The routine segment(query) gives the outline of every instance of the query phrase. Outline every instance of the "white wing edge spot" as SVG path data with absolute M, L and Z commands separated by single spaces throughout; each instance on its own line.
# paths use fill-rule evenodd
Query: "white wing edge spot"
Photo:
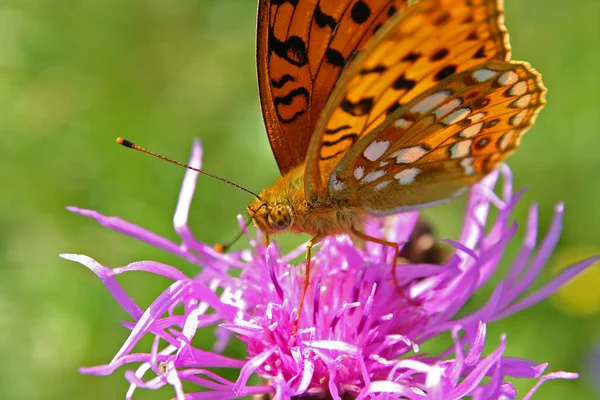
M 375 186 L 375 190 L 379 191 L 387 187 L 391 182 L 390 180 L 386 180 L 379 183 Z
M 521 81 L 516 84 L 510 89 L 509 94 L 513 96 L 519 96 L 525 94 L 527 91 L 527 84 L 525 81 Z
M 509 131 L 501 137 L 499 142 L 499 146 L 501 150 L 506 150 L 511 141 L 512 141 L 514 134 L 515 131 Z
M 330 178 L 329 184 L 332 189 L 336 191 L 340 191 L 342 190 L 344 186 L 343 182 L 338 179 L 337 174 L 336 172 L 333 172 Z
M 460 165 L 462 166 L 464 170 L 466 175 L 472 175 L 475 173 L 475 169 L 473 165 L 472 166 L 473 160 L 472 156 L 468 158 L 464 158 L 464 159 L 460 161 Z
M 465 138 L 469 138 L 474 136 L 478 134 L 481 130 L 483 126 L 483 124 L 484 123 L 480 122 L 478 123 L 470 126 L 466 128 L 462 131 L 460 132 L 460 136 Z
M 476 122 L 480 121 L 484 116 L 485 118 L 486 113 L 484 112 L 479 112 L 470 117 L 471 122 Z
M 490 70 L 490 69 L 483 68 L 479 70 L 478 70 L 473 73 L 473 77 L 477 82 L 481 83 L 486 81 L 498 75 L 497 71 Z
M 512 126 L 516 126 L 520 125 L 522 121 L 523 121 L 527 114 L 527 112 L 526 110 L 522 110 L 517 114 L 511 117 L 510 116 L 509 123 Z
M 531 94 L 526 94 L 528 95 L 523 96 L 511 103 L 509 107 L 514 108 L 524 108 L 528 106 L 531 100 Z
M 354 177 L 358 180 L 359 180 L 363 177 L 364 173 L 364 167 L 360 166 L 354 169 Z
M 466 140 L 468 141 L 464 141 L 458 142 L 450 148 L 451 159 L 452 158 L 461 158 L 469 155 L 470 153 L 470 147 L 472 143 L 472 140 Z
M 518 81 L 518 74 L 513 71 L 507 71 L 500 76 L 497 81 L 499 85 L 503 86 L 507 86 L 512 84 Z
M 363 154 L 366 159 L 370 161 L 376 161 L 386 152 L 390 145 L 390 141 L 379 141 L 375 140 L 369 144 L 364 151 Z
M 432 94 L 428 96 L 419 102 L 410 109 L 410 113 L 425 113 L 430 111 L 437 106 L 452 94 L 448 90 L 444 90 Z
M 403 118 L 400 118 L 394 122 L 394 126 L 398 128 L 405 129 L 411 126 L 411 123 L 407 120 Z
M 373 182 L 386 174 L 387 173 L 383 170 L 378 170 L 370 172 L 360 181 L 364 183 L 369 183 Z
M 427 150 L 420 146 L 415 146 L 403 149 L 391 154 L 392 159 L 394 156 L 396 159 L 396 164 L 409 164 L 415 162 L 427 153 Z
M 401 185 L 408 185 L 413 183 L 418 175 L 420 174 L 421 170 L 417 168 L 410 168 L 403 170 L 398 173 L 393 177 L 398 180 Z
M 450 125 L 455 123 L 465 118 L 471 113 L 471 109 L 467 107 L 455 111 L 442 120 L 442 122 L 446 125 Z

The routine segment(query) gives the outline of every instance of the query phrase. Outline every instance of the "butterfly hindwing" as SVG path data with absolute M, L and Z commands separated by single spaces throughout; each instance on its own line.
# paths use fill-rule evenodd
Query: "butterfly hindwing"
M 329 176 L 345 154 L 365 136 L 380 126 L 391 114 L 429 89 L 441 85 L 449 77 L 492 60 L 504 62 L 511 56 L 506 30 L 503 24 L 503 13 L 500 1 L 478 0 L 421 0 L 394 16 L 356 58 L 339 81 L 318 124 L 310 146 L 306 164 L 306 191 L 309 199 L 318 198 L 326 195 Z
M 257 65 L 261 103 L 269 140 L 280 170 L 284 174 L 305 161 L 306 153 L 318 119 L 339 77 L 354 57 L 369 41 L 376 31 L 396 13 L 403 11 L 407 4 L 407 0 L 259 0 L 257 39 Z
M 495 168 L 518 147 L 522 136 L 533 123 L 544 104 L 545 89 L 538 74 L 527 63 L 511 63 L 491 61 L 457 74 L 415 98 L 392 114 L 381 126 L 365 136 L 349 150 L 332 173 L 329 183 L 330 197 L 334 200 L 348 199 L 350 204 L 359 204 L 368 212 L 378 215 L 390 214 L 422 207 L 458 195 L 470 185 L 478 181 Z

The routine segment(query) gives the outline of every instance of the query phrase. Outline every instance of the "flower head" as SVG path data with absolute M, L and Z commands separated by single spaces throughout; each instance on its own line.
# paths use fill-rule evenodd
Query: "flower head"
M 66 254 L 61 257 L 82 263 L 96 274 L 134 321 L 123 323 L 132 332 L 109 364 L 81 369 L 86 373 L 106 376 L 124 364 L 141 363 L 136 369 L 124 373 L 131 385 L 126 398 L 130 398 L 137 387 L 155 389 L 171 384 L 179 399 L 222 399 L 266 394 L 279 399 L 305 395 L 354 398 L 458 399 L 467 396 L 477 399 L 512 399 L 518 396 L 509 378 L 540 378 L 531 391 L 521 398 L 529 399 L 541 383 L 552 378 L 574 379 L 578 374 L 559 372 L 542 375 L 547 365 L 505 356 L 506 336 L 500 337 L 496 350 L 483 355 L 486 333 L 486 325 L 541 301 L 598 259 L 589 259 L 569 267 L 537 291 L 526 294 L 556 245 L 561 228 L 563 205 L 558 205 L 549 231 L 537 246 L 537 207 L 530 208 L 523 245 L 510 268 L 482 307 L 466 315 L 456 316 L 473 294 L 495 274 L 506 247 L 518 230 L 510 215 L 522 192 L 513 193 L 510 169 L 504 166 L 471 189 L 460 239 L 449 242 L 456 250 L 444 264 L 405 264 L 397 268 L 397 276 L 407 296 L 400 296 L 391 275 L 391 256 L 382 245 L 370 243 L 358 247 L 347 235 L 326 238 L 314 253 L 311 283 L 300 317 L 297 335 L 292 332 L 301 295 L 303 268 L 289 264 L 304 253 L 304 246 L 288 254 L 280 254 L 275 242 L 265 248 L 258 231 L 256 238 L 247 233 L 251 248 L 231 254 L 221 254 L 195 239 L 186 223 L 198 173 L 187 171 L 174 218 L 175 229 L 182 241 L 178 244 L 115 217 L 107 217 L 92 211 L 69 207 L 71 211 L 94 218 L 103 225 L 177 255 L 203 268 L 197 276 L 188 277 L 175 268 L 149 260 L 110 270 L 87 256 Z M 116 283 L 115 275 L 134 270 L 166 276 L 174 281 L 145 311 Z M 367 234 L 406 244 L 419 218 L 415 211 L 385 219 L 372 219 L 365 228 Z M 423 354 L 419 347 L 430 339 L 449 332 L 454 345 L 438 354 Z M 210 351 L 194 347 L 192 338 L 204 327 L 215 327 L 215 347 Z M 248 346 L 246 359 L 230 358 L 220 354 L 234 334 Z M 144 353 L 132 353 L 133 348 L 144 335 L 154 336 L 153 347 Z M 239 369 L 239 378 L 232 383 L 211 370 L 218 367 Z M 199 143 L 195 143 L 190 164 L 200 169 L 201 150 Z M 183 393 L 183 381 L 195 383 L 202 391 Z M 263 384 L 251 385 L 248 378 L 256 372 L 263 380 Z M 492 208 L 498 209 L 494 220 L 487 220 Z M 232 277 L 231 270 L 241 270 L 239 277 Z

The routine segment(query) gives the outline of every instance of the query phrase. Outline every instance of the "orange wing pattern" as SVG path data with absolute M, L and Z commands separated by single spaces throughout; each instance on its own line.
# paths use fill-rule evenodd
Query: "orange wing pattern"
M 309 198 L 325 196 L 327 191 L 327 180 L 334 168 L 350 148 L 364 136 L 379 126 L 396 111 L 432 87 L 443 85 L 445 79 L 491 60 L 507 61 L 511 54 L 506 30 L 503 24 L 503 11 L 499 1 L 481 0 L 421 0 L 394 16 L 353 62 L 338 84 L 316 129 L 307 159 L 306 190 Z
M 341 74 L 359 51 L 366 45 L 377 30 L 395 14 L 404 10 L 408 0 L 259 0 L 257 39 L 257 65 L 261 103 L 269 140 L 282 175 L 305 161 L 307 150 L 317 122 L 333 89 Z
M 544 103 L 545 89 L 538 74 L 527 63 L 510 63 L 492 61 L 454 75 L 412 100 L 392 114 L 382 125 L 365 136 L 351 148 L 336 167 L 329 181 L 330 196 L 334 200 L 348 199 L 351 204 L 360 204 L 366 211 L 376 215 L 385 215 L 423 207 L 460 194 L 470 185 L 478 181 L 495 168 L 519 146 L 521 138 L 533 123 Z

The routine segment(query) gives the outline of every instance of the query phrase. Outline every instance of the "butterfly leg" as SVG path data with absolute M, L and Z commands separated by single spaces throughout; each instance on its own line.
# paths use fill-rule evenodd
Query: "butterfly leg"
M 306 247 L 306 264 L 305 271 L 304 286 L 300 300 L 297 313 L 296 319 L 292 331 L 292 335 L 296 334 L 300 317 L 304 302 L 305 298 L 309 285 L 310 281 L 311 261 L 311 251 L 313 246 L 321 241 L 325 236 L 324 234 L 318 234 L 311 239 L 308 243 Z
M 394 255 L 392 267 L 392 277 L 396 287 L 405 299 L 411 303 L 415 303 L 414 302 L 404 291 L 401 286 L 396 275 L 396 269 L 398 260 L 399 252 L 399 247 L 398 243 L 388 241 L 378 238 L 367 235 L 353 228 L 352 231 L 354 235 L 363 240 L 381 244 L 385 246 L 392 247 L 394 250 Z

